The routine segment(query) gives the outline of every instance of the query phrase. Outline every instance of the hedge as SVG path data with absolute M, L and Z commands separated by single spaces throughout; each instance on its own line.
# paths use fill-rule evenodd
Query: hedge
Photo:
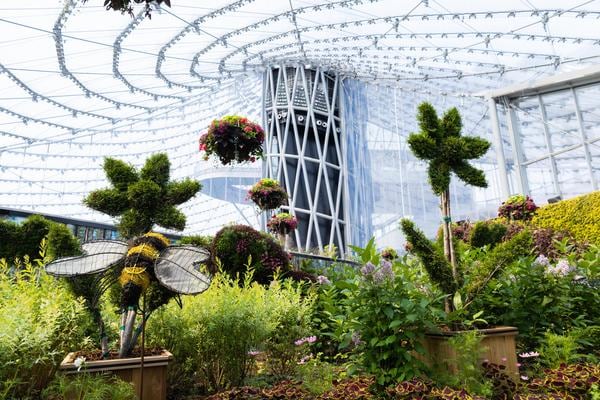
M 586 241 L 592 244 L 600 245 L 600 191 L 596 191 L 591 193 L 545 206 L 538 209 L 532 221 L 533 226 L 544 228 L 552 228 L 557 231 L 562 231 L 567 230 L 579 241 Z

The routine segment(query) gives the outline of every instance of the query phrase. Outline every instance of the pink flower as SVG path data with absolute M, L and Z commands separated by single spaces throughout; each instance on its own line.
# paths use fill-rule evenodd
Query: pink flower
M 502 357 L 501 360 L 502 362 L 506 362 L 507 360 L 507 358 L 506 357 Z
M 317 278 L 317 283 L 321 285 L 328 284 L 330 284 L 331 283 L 327 277 L 322 275 L 319 275 Z
M 520 376 L 521 380 L 525 381 L 529 380 L 529 377 L 525 376 L 526 375 L 522 375 Z

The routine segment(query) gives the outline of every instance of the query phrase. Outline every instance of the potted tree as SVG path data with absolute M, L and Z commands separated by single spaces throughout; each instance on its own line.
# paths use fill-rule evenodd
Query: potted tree
M 202 186 L 195 180 L 170 181 L 170 164 L 166 154 L 157 154 L 150 157 L 139 172 L 132 166 L 121 161 L 110 158 L 105 159 L 104 169 L 112 187 L 91 192 L 83 201 L 89 207 L 118 218 L 118 228 L 121 236 L 128 241 L 100 240 L 82 244 L 82 256 L 56 260 L 46 266 L 47 273 L 67 278 L 74 293 L 84 298 L 86 305 L 98 327 L 100 340 L 100 353 L 92 360 L 86 360 L 84 372 L 112 372 L 125 380 L 133 382 L 141 399 L 166 399 L 166 367 L 172 356 L 167 351 L 145 354 L 143 337 L 145 323 L 153 312 L 179 294 L 196 294 L 208 289 L 210 279 L 198 269 L 198 264 L 208 259 L 208 252 L 192 246 L 172 246 L 164 235 L 150 231 L 156 225 L 181 231 L 185 225 L 185 216 L 175 207 L 193 198 Z M 120 287 L 120 294 L 117 305 L 121 315 L 118 351 L 110 351 L 108 340 L 108 333 L 101 314 L 100 299 L 107 290 L 115 286 Z M 81 372 L 81 358 L 75 353 L 70 353 L 61 365 L 61 370 L 68 374 Z M 134 348 L 141 334 L 142 338 L 141 350 Z
M 407 240 L 409 251 L 415 254 L 422 262 L 432 282 L 436 284 L 445 295 L 445 309 L 449 319 L 449 329 L 427 335 L 425 344 L 430 364 L 438 364 L 445 360 L 456 358 L 447 340 L 477 322 L 484 322 L 480 319 L 481 313 L 470 315 L 467 309 L 474 295 L 502 268 L 502 259 L 492 268 L 484 279 L 480 279 L 477 284 L 466 287 L 464 278 L 457 267 L 457 260 L 451 226 L 450 183 L 452 173 L 468 185 L 479 187 L 488 187 L 483 171 L 472 166 L 468 161 L 482 157 L 489 150 L 490 143 L 482 138 L 461 136 L 462 123 L 460 114 L 456 108 L 450 108 L 440 120 L 432 104 L 424 102 L 418 108 L 417 118 L 421 132 L 411 134 L 408 139 L 409 147 L 416 157 L 428 162 L 428 176 L 433 192 L 440 197 L 440 208 L 442 213 L 443 249 L 428 239 L 409 219 L 402 219 L 401 226 Z M 509 375 L 516 378 L 518 373 L 515 344 L 516 329 L 511 326 L 479 330 L 483 335 L 482 344 L 486 349 L 483 356 L 493 363 L 506 366 Z

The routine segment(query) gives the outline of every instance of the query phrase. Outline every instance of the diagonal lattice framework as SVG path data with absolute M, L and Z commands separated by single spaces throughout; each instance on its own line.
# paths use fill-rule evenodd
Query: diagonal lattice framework
M 324 72 L 321 68 L 312 69 L 301 66 L 281 66 L 266 70 L 264 77 L 264 94 L 265 126 L 267 132 L 265 174 L 280 181 L 290 196 L 289 205 L 282 209 L 296 216 L 298 223 L 293 239 L 297 248 L 307 251 L 317 248 L 322 251 L 326 245 L 335 245 L 343 254 L 346 244 L 346 228 L 344 212 L 345 186 L 344 148 L 339 105 L 340 77 Z

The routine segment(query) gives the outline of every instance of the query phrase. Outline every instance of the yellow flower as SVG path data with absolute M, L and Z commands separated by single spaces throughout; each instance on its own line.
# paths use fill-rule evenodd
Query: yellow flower
M 153 260 L 157 259 L 160 253 L 152 246 L 148 244 L 140 244 L 142 245 L 135 246 L 129 249 L 126 256 L 131 256 L 138 255 L 148 259 Z
M 130 282 L 138 286 L 142 287 L 142 291 L 145 291 L 148 287 L 150 283 L 150 276 L 144 267 L 133 267 L 124 267 L 119 277 L 119 281 L 122 287 L 123 286 Z
M 170 243 L 169 239 L 163 235 L 159 233 L 155 232 L 149 232 L 143 235 L 147 237 L 152 237 L 157 239 L 164 243 L 165 246 L 168 246 Z

